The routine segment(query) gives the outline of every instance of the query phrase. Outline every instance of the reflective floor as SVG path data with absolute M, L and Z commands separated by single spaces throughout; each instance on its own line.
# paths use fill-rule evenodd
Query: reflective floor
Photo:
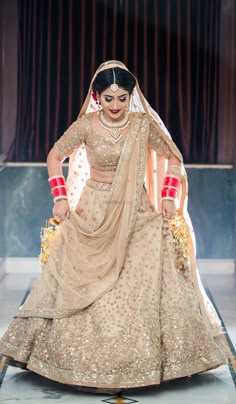
M 236 274 L 226 272 L 226 274 L 202 274 L 203 283 L 211 295 L 227 329 L 229 343 L 232 342 L 231 349 L 231 369 L 226 365 L 212 371 L 190 377 L 175 380 L 141 392 L 125 393 L 118 395 L 91 394 L 78 392 L 68 387 L 44 378 L 32 372 L 4 366 L 4 359 L 0 365 L 0 403 L 28 403 L 32 404 L 51 403 L 55 400 L 61 403 L 130 403 L 141 403 L 210 404 L 236 404 L 236 391 L 234 382 L 236 367 L 235 349 L 236 341 Z M 30 273 L 8 273 L 0 283 L 0 335 L 6 329 L 13 315 L 22 301 L 26 292 L 36 280 L 38 274 Z

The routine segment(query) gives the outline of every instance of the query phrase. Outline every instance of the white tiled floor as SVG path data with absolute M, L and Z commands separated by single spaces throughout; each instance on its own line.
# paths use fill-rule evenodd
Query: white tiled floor
M 0 403 L 16 403 L 31 404 L 52 403 L 54 399 L 62 403 L 84 403 L 88 404 L 105 402 L 114 403 L 137 403 L 178 404 L 236 404 L 236 391 L 229 371 L 227 365 L 220 368 L 203 374 L 177 380 L 166 383 L 157 388 L 152 388 L 146 391 L 124 394 L 120 397 L 100 395 L 94 395 L 75 391 L 71 388 L 46 379 L 32 372 L 24 371 L 14 368 L 9 367 L 0 390 Z M 209 288 L 214 298 L 234 345 L 236 346 L 236 274 L 206 274 L 202 275 L 204 282 Z M 25 292 L 36 279 L 38 275 L 33 273 L 21 274 L 12 273 L 6 275 L 4 279 L 0 282 L 0 335 L 4 332 L 12 316 L 20 304 L 24 296 Z

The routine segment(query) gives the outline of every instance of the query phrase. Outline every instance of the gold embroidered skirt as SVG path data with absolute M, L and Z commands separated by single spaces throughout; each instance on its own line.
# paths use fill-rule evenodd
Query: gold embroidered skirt
M 0 352 L 10 358 L 9 363 L 24 366 L 50 379 L 71 385 L 107 388 L 131 388 L 159 384 L 163 381 L 202 372 L 220 365 L 226 361 L 226 353 L 221 334 L 214 335 L 203 315 L 193 283 L 180 269 L 176 268 L 176 254 L 173 240 L 163 234 L 163 217 L 156 213 L 151 205 L 144 189 L 135 226 L 130 240 L 120 276 L 114 287 L 86 308 L 72 315 L 61 318 L 14 318 L 0 342 Z M 104 218 L 106 205 L 110 195 L 110 185 L 99 183 L 89 180 L 83 191 L 77 210 L 91 228 L 96 229 Z M 65 254 L 75 254 L 74 260 L 79 260 L 80 253 L 75 248 L 71 251 L 60 244 L 60 239 L 55 246 L 58 258 L 64 253 L 63 261 L 66 269 Z M 73 222 L 75 227 L 77 213 L 73 213 Z M 31 293 L 31 299 L 34 298 L 34 289 Z M 77 240 L 72 240 L 75 247 Z

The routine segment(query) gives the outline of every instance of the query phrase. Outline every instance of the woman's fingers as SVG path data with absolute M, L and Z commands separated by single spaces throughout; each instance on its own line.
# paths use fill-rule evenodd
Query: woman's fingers
M 162 202 L 162 213 L 163 217 L 167 219 L 171 219 L 171 217 L 175 214 L 176 208 L 174 202 L 169 200 L 165 200 L 163 201 Z
M 59 201 L 56 203 L 55 204 L 53 208 L 53 213 L 55 220 L 59 222 L 65 220 L 65 218 L 69 218 L 70 214 L 70 208 L 68 202 L 69 201 Z M 58 219 L 60 220 L 57 220 Z
M 66 219 L 67 217 L 68 219 L 70 215 L 70 211 L 69 210 L 67 211 L 61 212 L 56 214 L 56 216 L 54 213 L 54 218 L 55 216 L 61 219 L 59 220 L 62 221 Z
M 63 221 L 67 218 L 69 218 L 70 214 L 70 212 L 65 213 L 67 214 L 60 214 L 54 215 L 54 219 L 59 223 Z
M 171 219 L 171 217 L 172 217 L 174 213 L 170 212 L 167 212 L 165 209 L 164 212 L 162 212 L 163 217 L 167 219 Z

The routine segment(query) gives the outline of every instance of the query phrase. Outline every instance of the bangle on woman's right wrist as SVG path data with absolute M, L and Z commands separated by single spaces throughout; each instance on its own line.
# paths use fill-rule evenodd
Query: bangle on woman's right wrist
M 66 196 L 60 196 L 53 198 L 54 204 L 59 201 L 64 200 L 68 200 L 68 197 Z
M 180 184 L 180 178 L 174 175 L 167 175 L 164 180 L 163 188 L 161 192 L 161 196 L 162 200 L 170 200 L 175 201 L 178 191 Z

